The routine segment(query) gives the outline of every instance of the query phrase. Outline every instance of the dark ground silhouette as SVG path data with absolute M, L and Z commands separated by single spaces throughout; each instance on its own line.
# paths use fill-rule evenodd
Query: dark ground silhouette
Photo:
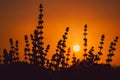
M 70 48 L 69 47 L 67 51 L 66 49 L 67 45 L 66 47 L 67 36 L 69 31 L 69 27 L 66 28 L 65 32 L 62 37 L 62 39 L 58 41 L 58 45 L 56 47 L 56 53 L 52 55 L 51 60 L 47 59 L 47 57 L 46 57 L 50 47 L 49 43 L 45 49 L 43 46 L 44 45 L 43 38 L 43 31 L 44 26 L 42 25 L 44 21 L 42 20 L 43 14 L 42 15 L 43 9 L 43 7 L 41 3 L 40 6 L 40 13 L 39 18 L 38 25 L 34 31 L 34 33 L 30 35 L 30 36 L 32 43 L 32 44 L 29 43 L 29 40 L 27 35 L 25 35 L 25 41 L 24 56 L 24 60 L 20 60 L 19 55 L 19 47 L 18 45 L 19 43 L 16 39 L 15 44 L 12 38 L 11 37 L 9 41 L 10 43 L 10 50 L 4 49 L 3 52 L 3 61 L 1 58 L 2 56 L 0 56 L 0 76 L 0 80 L 120 80 L 120 67 L 112 67 L 110 63 L 112 62 L 112 57 L 115 55 L 114 52 L 117 49 L 115 48 L 117 41 L 118 43 L 118 37 L 117 37 L 111 42 L 108 55 L 107 56 L 106 63 L 103 64 L 99 63 L 97 62 L 99 62 L 101 58 L 99 57 L 103 55 L 102 51 L 104 43 L 105 36 L 104 33 L 101 37 L 101 40 L 98 53 L 96 55 L 94 52 L 94 45 L 88 52 L 87 47 L 87 25 L 85 25 L 84 30 L 84 34 L 83 32 L 84 38 L 84 51 L 83 55 L 84 59 L 82 60 L 77 59 L 74 54 L 72 58 L 72 65 L 69 65 Z M 32 45 L 32 48 L 29 46 Z
M 89 67 L 84 68 L 84 69 L 73 67 L 70 68 L 57 70 L 53 71 L 49 69 L 41 68 L 37 66 L 23 63 L 19 64 L 12 64 L 4 65 L 0 65 L 0 79 L 3 80 L 9 80 L 7 79 L 14 80 L 119 80 L 120 78 L 120 67 L 118 68 L 113 68 L 108 65 L 104 65 L 102 64 L 96 65 Z

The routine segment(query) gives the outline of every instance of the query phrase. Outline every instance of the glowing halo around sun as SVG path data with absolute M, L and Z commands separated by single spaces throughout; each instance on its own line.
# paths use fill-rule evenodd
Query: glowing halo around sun
M 74 44 L 73 49 L 75 52 L 79 52 L 80 50 L 80 46 L 79 45 L 75 45 Z

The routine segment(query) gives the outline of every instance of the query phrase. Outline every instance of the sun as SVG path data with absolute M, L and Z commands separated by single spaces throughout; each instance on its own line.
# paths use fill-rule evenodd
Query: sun
M 75 45 L 74 44 L 73 49 L 75 52 L 79 52 L 80 50 L 80 46 L 79 45 Z

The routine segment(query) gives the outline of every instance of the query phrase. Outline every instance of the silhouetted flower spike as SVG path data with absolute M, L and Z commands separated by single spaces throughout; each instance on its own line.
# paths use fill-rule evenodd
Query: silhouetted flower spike
M 83 51 L 84 49 L 84 54 L 83 55 L 85 60 L 87 57 L 87 36 L 86 38 L 87 34 L 87 24 L 85 24 L 84 29 L 84 34 L 83 32 L 84 37 L 83 41 L 84 39 L 84 48 Z
M 3 58 L 4 58 L 3 62 L 4 64 L 8 64 L 10 60 L 9 54 L 5 48 L 3 51 Z
M 17 39 L 15 46 L 15 62 L 17 63 L 19 60 L 19 50 L 18 45 L 18 41 Z
M 16 49 L 16 45 L 19 46 L 17 44 L 14 46 L 13 40 L 14 39 L 10 38 L 10 49 L 9 53 L 10 59 L 10 63 L 15 63 L 16 61 L 16 59 L 19 59 L 15 57 L 17 56 L 16 53 L 18 54 L 18 51 L 15 50 L 18 50 L 18 47 Z M 18 43 L 18 41 L 15 42 Z
M 64 53 L 66 52 L 65 47 L 66 49 L 66 42 L 67 36 L 69 29 L 69 27 L 67 27 L 64 34 L 63 33 L 62 39 L 58 41 L 56 52 L 57 53 L 53 55 L 51 60 L 52 62 L 51 61 L 51 66 L 52 66 L 54 70 L 58 70 L 60 66 L 61 63 L 63 69 L 64 68 L 68 65 L 67 64 L 65 61 L 66 61 Z
M 18 41 L 15 42 L 15 44 L 14 46 L 13 40 L 14 39 L 10 38 L 10 46 L 9 57 L 10 63 L 15 63 L 19 61 L 19 57 L 18 54 L 19 56 L 18 49 L 19 51 L 18 46 Z
M 42 26 L 43 20 L 42 21 L 43 13 L 42 15 L 43 10 L 43 7 L 41 3 L 40 6 L 40 12 L 38 24 Z
M 106 60 L 106 64 L 110 64 L 111 61 L 112 63 L 112 58 L 114 55 L 114 51 L 117 49 L 115 48 L 117 41 L 118 43 L 118 38 L 117 36 L 113 42 L 111 42 L 109 52 L 107 55 L 108 57 Z
M 95 59 L 95 63 L 98 63 L 99 59 L 100 61 L 100 56 L 103 55 L 102 51 L 104 43 L 105 36 L 104 33 L 101 37 L 100 46 L 99 47 L 99 51 L 96 56 Z
M 61 42 L 62 46 L 61 44 L 60 55 L 63 56 L 59 59 L 61 59 L 62 68 L 66 68 L 68 66 L 68 62 L 67 64 L 66 59 L 64 53 L 66 52 L 65 47 L 66 49 L 66 43 L 67 35 L 69 31 L 69 27 L 67 27 L 63 36 L 62 43 Z
M 26 63 L 28 63 L 29 60 L 30 64 L 32 64 L 32 59 L 33 61 L 32 57 L 32 53 L 31 55 L 30 50 L 29 46 L 30 46 L 28 39 L 28 36 L 26 34 L 24 38 L 25 39 L 25 43 L 24 54 L 24 58 Z
M 31 38 L 33 47 L 32 46 L 32 51 L 33 61 L 32 59 L 33 63 L 34 64 L 35 64 L 41 67 L 46 67 L 44 66 L 45 62 L 46 58 L 45 58 L 47 54 L 49 47 L 48 45 L 45 51 L 43 45 L 44 44 L 43 39 L 44 39 L 43 35 L 43 31 L 42 30 L 44 26 L 42 26 L 43 22 L 42 17 L 43 19 L 43 12 L 42 14 L 43 10 L 43 7 L 41 3 L 39 7 L 40 9 L 39 8 L 40 13 L 38 19 L 39 17 L 38 25 L 34 31 L 34 32 L 35 33 L 31 34 Z

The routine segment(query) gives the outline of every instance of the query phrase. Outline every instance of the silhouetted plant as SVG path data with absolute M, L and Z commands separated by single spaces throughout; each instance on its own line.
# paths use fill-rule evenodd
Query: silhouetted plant
M 43 30 L 43 24 L 42 26 L 43 22 L 43 19 L 42 21 L 43 13 L 42 15 L 43 9 L 43 7 L 41 3 L 40 6 L 40 12 L 38 24 L 37 28 L 34 30 L 34 34 L 31 34 L 32 45 L 33 45 L 32 49 L 33 55 L 32 53 L 33 59 L 34 64 L 41 66 L 39 67 L 44 67 L 45 62 L 46 58 L 44 57 L 46 57 L 46 53 L 44 52 L 43 43 L 44 45 L 43 38 L 43 33 L 42 28 Z M 48 51 L 48 50 L 47 49 L 47 51 Z
M 33 58 L 31 53 L 30 52 L 30 46 L 29 48 L 30 45 L 28 40 L 28 36 L 26 34 L 24 40 L 25 38 L 25 45 L 24 52 L 24 56 L 25 62 L 28 62 L 29 59 L 30 63 L 31 65 L 33 63 L 33 59 L 31 58 Z
M 64 53 L 67 51 L 65 51 L 66 45 L 66 41 L 69 29 L 69 27 L 67 27 L 62 39 L 62 40 L 59 41 L 57 46 L 56 53 L 57 54 L 53 54 L 51 61 L 51 68 L 54 70 L 58 70 L 60 67 L 64 68 L 66 66 L 65 61 L 65 57 Z M 61 66 L 60 65 L 61 63 Z
M 87 24 L 85 24 L 84 29 L 84 34 L 83 32 L 84 37 L 83 41 L 84 39 L 84 52 L 83 57 L 84 55 L 84 60 L 88 59 L 87 58 L 87 36 L 86 38 L 87 34 Z
M 3 63 L 5 64 L 9 64 L 10 59 L 9 54 L 5 48 L 3 51 L 3 56 L 4 58 Z
M 10 49 L 9 53 L 10 63 L 15 63 L 19 60 L 18 53 L 19 55 L 18 50 L 19 50 L 18 47 L 18 42 L 17 40 L 14 47 L 13 39 L 11 37 L 10 39 Z
M 10 38 L 10 50 L 9 55 L 10 59 L 10 63 L 13 63 L 14 59 L 14 55 L 15 53 L 14 49 L 13 40 L 14 39 Z
M 91 64 L 91 65 L 94 64 L 94 56 L 95 56 L 93 52 L 94 52 L 94 47 L 92 47 L 88 53 L 87 62 Z
M 67 65 L 65 61 L 66 61 L 65 55 L 66 49 L 65 51 L 66 46 L 66 42 L 68 33 L 69 31 L 69 26 L 68 28 L 67 26 L 66 31 L 63 36 L 61 47 L 60 53 L 62 57 L 61 58 L 62 69 L 63 67 L 64 69 Z
M 99 48 L 99 52 L 98 52 L 96 56 L 95 54 L 95 60 L 94 58 L 96 64 L 97 62 L 98 64 L 99 59 L 100 61 L 100 56 L 103 55 L 102 50 L 103 48 L 105 35 L 104 34 L 101 36 L 101 40 Z
M 16 41 L 15 48 L 15 62 L 19 62 L 19 50 L 18 45 L 18 41 Z
M 115 48 L 117 41 L 118 43 L 118 38 L 117 36 L 113 42 L 111 42 L 109 52 L 107 56 L 109 58 L 106 59 L 106 63 L 109 64 L 110 64 L 111 61 L 112 63 L 112 58 L 114 55 L 114 51 L 117 49 Z

